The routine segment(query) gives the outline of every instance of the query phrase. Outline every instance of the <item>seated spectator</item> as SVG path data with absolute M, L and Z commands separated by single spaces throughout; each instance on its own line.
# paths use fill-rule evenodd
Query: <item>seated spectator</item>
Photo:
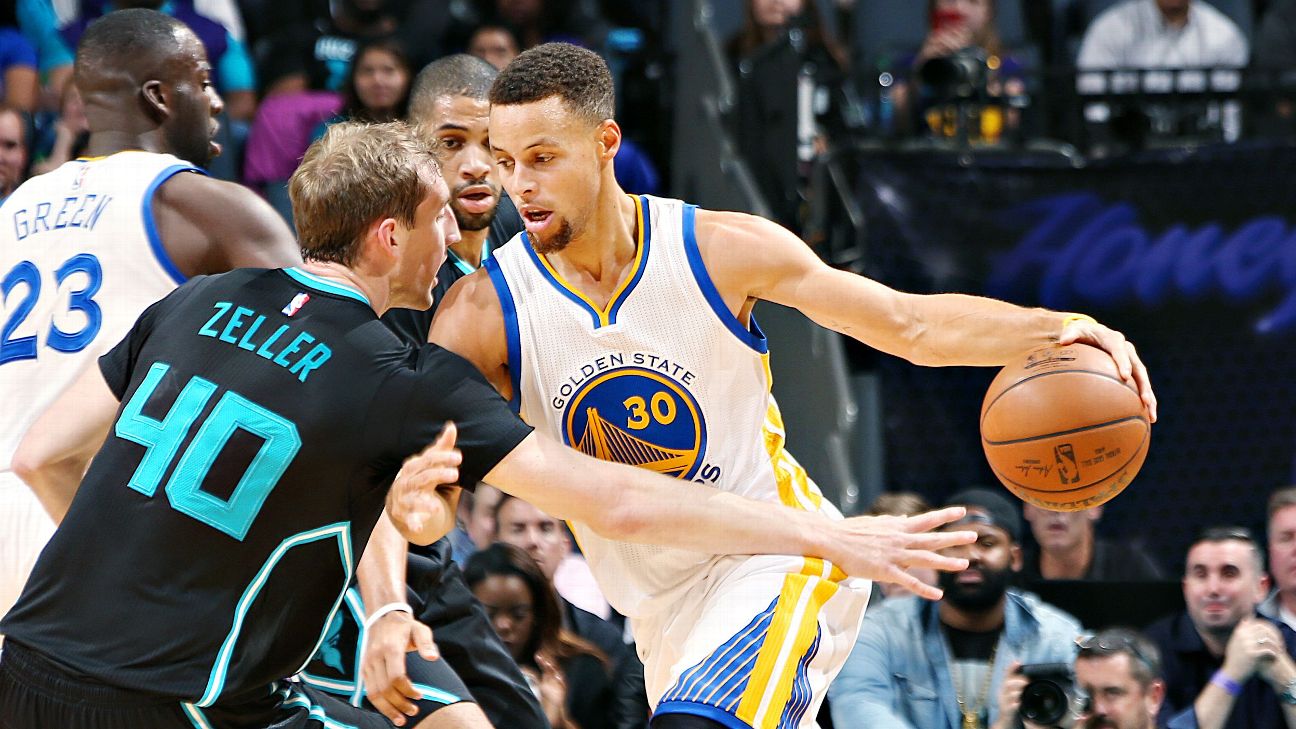
M 896 79 L 891 96 L 900 133 L 932 133 L 941 137 L 956 137 L 963 130 L 971 140 L 998 141 L 1006 129 L 1017 127 L 1017 114 L 1004 107 L 1007 101 L 1024 93 L 1023 68 L 1004 48 L 995 24 L 996 0 L 928 0 L 930 31 L 915 54 L 901 59 L 895 72 Z M 946 62 L 955 58 L 965 59 L 984 69 L 983 88 L 957 88 L 948 73 L 955 67 Z M 973 128 L 962 130 L 960 114 L 972 102 L 978 106 L 972 112 Z M 991 99 L 1004 99 L 1003 103 L 985 103 L 987 95 Z
M 1296 631 L 1296 486 L 1290 486 L 1275 491 L 1270 497 L 1268 504 L 1268 535 L 1269 569 L 1273 584 L 1273 591 L 1260 606 L 1259 613 Z
M 411 57 L 407 68 L 420 68 L 439 55 L 440 38 L 428 37 L 426 23 L 402 13 L 407 4 L 416 9 L 425 7 L 419 3 L 400 3 L 395 0 L 337 0 L 327 4 L 327 13 L 320 17 L 310 17 L 280 30 L 267 41 L 268 50 L 260 68 L 266 96 L 313 91 L 343 92 L 356 54 L 362 45 L 379 40 L 396 39 Z
M 470 557 L 465 568 L 465 578 L 474 595 L 486 611 L 500 637 L 530 681 L 554 729 L 583 729 L 587 727 L 646 727 L 648 714 L 645 707 L 637 723 L 625 724 L 615 718 L 617 699 L 613 675 L 614 660 L 593 644 L 563 627 L 561 612 L 556 596 L 536 562 L 520 548 L 498 542 Z M 641 679 L 637 690 L 644 692 Z
M 382 39 L 366 43 L 357 52 L 342 93 L 343 106 L 339 113 L 316 128 L 314 138 L 322 137 L 328 126 L 335 122 L 349 120 L 371 122 L 385 122 L 405 118 L 408 114 L 411 85 L 413 76 L 408 57 L 399 43 L 392 39 Z
M 889 729 L 963 729 L 967 727 L 1009 728 L 1016 723 L 1021 691 L 1027 681 L 1016 671 L 1021 664 L 1072 663 L 1081 626 L 1072 616 L 1009 587 L 1021 563 L 1021 522 L 1015 506 L 999 493 L 985 489 L 969 489 L 952 496 L 946 504 L 966 506 L 967 517 L 947 528 L 977 531 L 980 539 L 974 544 L 949 550 L 948 555 L 967 557 L 970 567 L 959 573 L 939 573 L 938 583 L 945 593 L 938 603 L 914 597 L 888 599 L 879 610 L 868 612 L 851 655 L 829 692 L 833 722 L 838 727 L 885 727 Z
M 27 120 L 21 112 L 8 106 L 0 105 L 0 203 L 9 196 L 26 178 L 28 156 L 27 137 Z
M 489 546 L 494 541 L 495 531 L 495 512 L 501 493 L 498 489 L 481 481 L 474 490 L 462 490 L 459 501 L 456 527 L 448 536 L 452 546 L 452 559 L 461 565 L 474 553 Z
M 1154 623 L 1145 633 L 1160 649 L 1167 694 L 1158 720 L 1171 729 L 1190 727 L 1241 729 L 1273 729 L 1296 726 L 1296 664 L 1290 655 L 1296 644 L 1296 633 L 1256 614 L 1256 608 L 1265 596 L 1268 583 L 1258 545 L 1247 530 L 1237 527 L 1214 527 L 1204 530 L 1188 549 L 1183 580 L 1186 610 Z
M 1140 545 L 1110 541 L 1095 535 L 1095 526 L 1104 511 L 1102 506 L 1074 512 L 1060 512 L 1048 511 L 1029 504 L 1024 504 L 1024 517 L 1029 524 L 1038 547 L 1026 550 L 1022 575 L 1026 583 L 1043 580 L 1139 581 L 1163 579 L 1163 573 L 1149 554 Z
M 1078 55 L 1077 66 L 1082 69 L 1228 68 L 1240 68 L 1248 64 L 1248 39 L 1232 20 L 1203 0 L 1125 0 L 1097 17 L 1086 31 Z
M 597 4 L 581 0 L 478 0 L 479 23 L 507 27 L 519 41 L 523 51 L 545 42 L 563 41 L 594 49 L 602 49 L 609 27 L 599 10 Z
M 16 27 L 0 27 L 0 97 L 5 105 L 28 114 L 34 113 L 39 99 L 39 84 L 37 70 L 37 55 L 33 46 Z
M 901 491 L 881 493 L 865 513 L 874 515 L 912 516 L 930 511 L 930 505 L 920 494 Z M 874 593 L 870 601 L 871 606 L 882 599 L 912 595 L 911 591 L 901 586 L 889 583 L 874 582 Z M 907 570 L 927 584 L 936 584 L 936 571 L 929 568 L 916 567 Z
M 563 602 L 602 620 L 610 617 L 611 609 L 598 586 L 583 557 L 573 552 L 571 538 L 563 522 L 543 512 L 530 503 L 507 494 L 501 494 L 495 513 L 495 540 L 514 545 L 525 550 L 539 565 L 546 578 L 551 581 Z
M 467 52 L 488 62 L 498 70 L 502 70 L 510 61 L 520 53 L 519 43 L 515 35 L 505 27 L 496 25 L 482 25 L 473 32 L 468 41 Z
M 1161 662 L 1159 652 L 1154 644 L 1136 631 L 1115 627 L 1081 640 L 1075 663 L 1075 678 L 1077 684 L 1089 698 L 1088 709 L 1077 726 L 1098 729 L 1154 729 L 1165 692 L 1164 682 L 1161 678 Z
M 226 114 L 232 119 L 241 122 L 250 122 L 255 114 L 257 85 L 251 56 L 241 41 L 219 22 L 200 14 L 190 2 L 176 2 L 168 0 L 117 0 L 96 5 L 88 3 L 83 5 L 81 14 L 77 19 L 60 27 L 59 33 L 68 50 L 66 63 L 71 64 L 72 53 L 88 25 L 106 13 L 116 9 L 135 8 L 150 8 L 167 14 L 184 22 L 202 41 L 213 70 L 212 77 L 214 85 L 224 101 Z
M 81 155 L 89 139 L 89 127 L 80 93 L 74 84 L 66 84 L 64 88 L 63 99 L 58 116 L 51 125 L 47 125 L 35 148 L 35 153 L 39 160 L 32 168 L 33 175 L 51 171 Z
M 1254 40 L 1252 63 L 1258 69 L 1267 73 L 1267 78 L 1279 83 L 1288 89 L 1296 74 L 1296 0 L 1276 0 L 1270 4 L 1259 26 Z M 1265 131 L 1290 133 L 1296 120 L 1296 104 L 1291 93 L 1285 91 L 1277 95 L 1270 109 L 1261 109 L 1262 124 L 1272 128 Z

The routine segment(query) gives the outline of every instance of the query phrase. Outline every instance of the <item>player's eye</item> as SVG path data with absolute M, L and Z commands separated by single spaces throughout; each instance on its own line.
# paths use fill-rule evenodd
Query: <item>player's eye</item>
M 460 140 L 452 138 L 442 138 L 442 144 L 446 149 L 453 150 L 462 147 Z

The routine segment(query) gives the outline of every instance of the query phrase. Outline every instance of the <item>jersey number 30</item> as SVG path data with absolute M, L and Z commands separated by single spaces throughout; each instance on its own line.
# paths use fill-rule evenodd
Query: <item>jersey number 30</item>
M 233 392 L 225 392 L 211 410 L 180 457 L 164 490 L 172 508 L 243 541 L 263 504 L 299 450 L 302 442 L 294 423 Z M 151 498 L 191 429 L 217 389 L 217 385 L 196 375 L 182 388 L 167 414 L 160 421 L 143 413 L 143 409 L 169 370 L 169 364 L 155 362 L 122 411 L 115 426 L 116 436 L 146 446 L 147 450 L 127 486 Z M 263 441 L 227 500 L 204 491 L 200 487 L 228 442 L 240 428 Z
M 56 322 L 51 320 L 45 342 L 47 346 L 55 350 L 68 353 L 81 351 L 94 339 L 101 329 L 103 316 L 99 304 L 92 299 L 102 285 L 102 268 L 96 256 L 83 253 L 69 258 L 55 272 L 55 283 L 60 286 L 73 274 L 85 274 L 87 278 L 84 288 L 69 292 L 68 310 L 82 313 L 87 321 L 78 331 L 70 332 L 60 329 Z M 22 261 L 9 271 L 0 282 L 0 298 L 11 313 L 0 326 L 0 365 L 13 361 L 36 358 L 37 354 L 37 334 L 14 337 L 15 331 L 29 316 L 39 300 L 42 278 L 39 269 L 31 261 Z M 10 294 L 21 285 L 26 286 L 26 291 L 11 310 L 7 305 Z

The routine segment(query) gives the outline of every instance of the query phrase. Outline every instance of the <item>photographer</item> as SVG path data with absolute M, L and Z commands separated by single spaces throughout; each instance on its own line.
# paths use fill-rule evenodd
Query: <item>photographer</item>
M 1131 629 L 1113 628 L 1079 641 L 1080 651 L 1076 659 L 1075 670 L 1076 681 L 1089 699 L 1089 705 L 1079 724 L 1087 729 L 1152 729 L 1157 726 L 1157 718 L 1165 693 L 1165 685 L 1162 679 L 1160 654 L 1155 645 L 1145 637 Z
M 997 491 L 970 488 L 952 497 L 947 504 L 967 507 L 967 516 L 954 528 L 975 530 L 980 536 L 975 544 L 950 550 L 950 555 L 968 558 L 969 568 L 959 573 L 943 573 L 937 578 L 945 596 L 937 603 L 910 596 L 889 599 L 878 609 L 869 611 L 852 654 L 829 692 L 834 725 L 841 727 L 885 727 L 889 729 L 982 729 L 1007 726 L 1002 720 L 1014 721 L 1024 681 L 1018 686 L 1015 674 L 1019 665 L 1072 664 L 1081 627 L 1074 618 L 1030 595 L 1008 588 L 1021 566 L 1021 520 L 1016 507 Z

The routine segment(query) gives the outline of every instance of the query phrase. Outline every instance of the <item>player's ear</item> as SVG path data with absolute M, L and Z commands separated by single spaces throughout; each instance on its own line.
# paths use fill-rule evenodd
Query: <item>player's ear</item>
M 149 113 L 156 116 L 160 119 L 165 119 L 169 114 L 168 104 L 162 89 L 163 83 L 158 80 L 151 80 L 144 83 L 140 88 L 141 98 Z
M 605 163 L 612 161 L 620 147 L 622 136 L 622 131 L 615 120 L 607 119 L 600 123 L 598 130 L 599 148 L 600 159 Z
M 366 243 L 373 246 L 380 260 L 395 260 L 399 255 L 399 247 L 400 243 L 397 239 L 396 233 L 397 221 L 391 217 L 377 220 L 371 227 Z

